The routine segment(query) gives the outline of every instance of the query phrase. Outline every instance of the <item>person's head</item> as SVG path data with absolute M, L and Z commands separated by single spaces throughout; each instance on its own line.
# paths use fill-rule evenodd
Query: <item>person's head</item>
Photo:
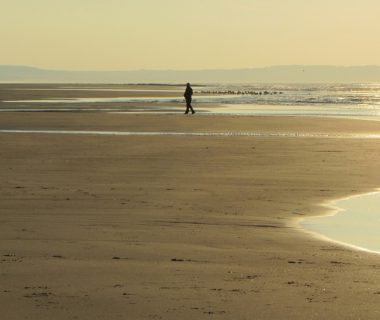
M 188 84 L 185 86 L 190 87 L 190 83 L 186 83 Z

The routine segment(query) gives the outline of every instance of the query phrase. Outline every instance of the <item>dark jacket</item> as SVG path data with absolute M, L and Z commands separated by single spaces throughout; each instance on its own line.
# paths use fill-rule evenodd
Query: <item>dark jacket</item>
M 187 87 L 185 91 L 184 96 L 186 100 L 191 100 L 193 92 L 192 88 L 191 87 Z

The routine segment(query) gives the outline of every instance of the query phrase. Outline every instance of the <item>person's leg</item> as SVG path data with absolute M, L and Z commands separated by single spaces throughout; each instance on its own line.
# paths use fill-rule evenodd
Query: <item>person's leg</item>
M 195 112 L 191 104 L 191 100 L 192 101 L 190 98 L 187 102 L 187 107 L 188 105 L 187 109 L 187 113 L 190 109 L 193 115 Z
M 190 109 L 191 105 L 190 103 L 192 103 L 188 100 L 186 100 L 186 109 L 185 114 L 189 114 L 188 113 Z

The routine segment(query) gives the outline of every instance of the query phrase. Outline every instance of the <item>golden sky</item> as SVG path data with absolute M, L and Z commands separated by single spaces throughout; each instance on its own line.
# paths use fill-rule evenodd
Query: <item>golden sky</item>
M 188 69 L 242 68 L 294 64 L 361 65 L 380 64 L 380 0 L 195 0 L 191 1 L 177 0 L 0 0 L 0 39 L 1 43 L 0 64 L 10 64 L 27 65 L 46 68 L 78 70 Z

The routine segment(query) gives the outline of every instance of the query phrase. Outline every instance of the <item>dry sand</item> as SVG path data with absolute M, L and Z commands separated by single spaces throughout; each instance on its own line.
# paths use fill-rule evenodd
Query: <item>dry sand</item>
M 111 136 L 27 134 L 1 133 L 0 138 L 1 197 L 0 208 L 0 299 L 1 319 L 63 320 L 72 319 L 303 319 L 380 319 L 380 256 L 354 250 L 310 237 L 292 223 L 303 216 L 327 213 L 321 203 L 344 196 L 366 192 L 380 186 L 380 140 L 324 138 L 246 137 Z M 161 115 L 125 115 L 94 113 L 0 113 L 0 129 L 126 130 L 131 131 L 233 131 L 340 133 L 380 133 L 380 122 L 319 118 L 286 118 Z

